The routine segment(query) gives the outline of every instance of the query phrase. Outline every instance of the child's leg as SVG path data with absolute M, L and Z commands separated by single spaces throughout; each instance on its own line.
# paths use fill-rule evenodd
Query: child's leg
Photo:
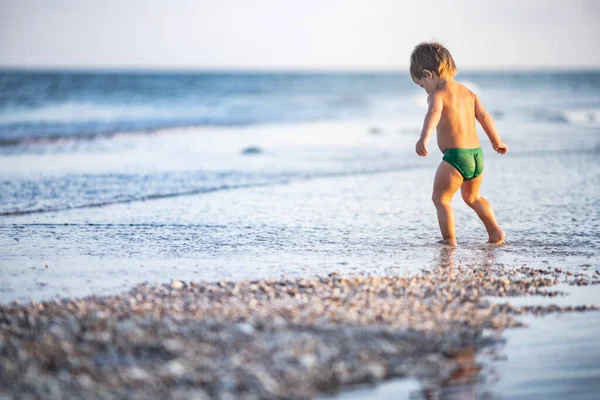
M 480 195 L 480 188 L 483 178 L 483 174 L 471 180 L 462 183 L 461 192 L 464 202 L 475 211 L 484 224 L 489 236 L 489 242 L 498 244 L 503 243 L 505 235 L 504 233 L 498 224 L 493 210 L 489 202 L 485 198 Z
M 463 181 L 462 175 L 455 168 L 443 160 L 437 170 L 434 180 L 434 185 L 432 199 L 437 210 L 438 221 L 443 239 L 443 243 L 454 246 L 456 246 L 455 219 L 453 210 L 451 206 L 452 197 L 461 185 Z

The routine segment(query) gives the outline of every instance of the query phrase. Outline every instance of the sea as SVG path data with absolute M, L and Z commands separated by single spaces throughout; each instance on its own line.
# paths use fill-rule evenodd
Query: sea
M 439 234 L 434 207 L 430 200 L 433 176 L 442 156 L 431 140 L 428 158 L 417 157 L 414 150 L 426 109 L 426 93 L 412 82 L 407 72 L 130 72 L 1 70 L 0 75 L 0 302 L 49 300 L 60 297 L 118 293 L 142 282 L 159 283 L 173 279 L 213 281 L 308 276 L 330 273 L 411 275 L 440 264 L 447 254 L 437 243 Z M 458 196 L 454 199 L 459 247 L 451 255 L 455 264 L 526 265 L 600 274 L 600 71 L 539 71 L 460 72 L 456 79 L 479 95 L 509 147 L 507 156 L 494 153 L 484 133 L 479 131 L 486 160 L 482 193 L 491 203 L 510 244 L 499 247 L 487 246 L 484 226 Z M 565 398 L 565 393 L 542 383 L 555 375 L 530 372 L 542 384 L 528 386 L 516 368 L 507 368 L 506 375 L 489 390 L 498 398 L 517 398 L 521 387 L 532 389 L 537 398 Z M 517 347 L 541 329 L 561 333 L 561 324 L 542 319 L 520 334 L 507 333 L 507 354 L 534 363 L 548 353 L 545 346 Z M 594 362 L 576 366 L 565 362 L 568 375 L 562 388 L 579 387 L 581 399 L 600 387 L 600 357 Z M 600 354 L 600 327 L 584 325 L 589 317 L 584 314 L 566 317 L 563 328 L 585 326 L 575 354 Z M 584 296 L 574 293 L 573 302 L 598 305 L 597 286 Z M 400 398 L 399 389 L 385 398 Z

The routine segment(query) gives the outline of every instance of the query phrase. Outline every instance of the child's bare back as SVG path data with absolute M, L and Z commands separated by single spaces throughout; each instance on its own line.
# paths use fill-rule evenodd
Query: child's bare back
M 484 224 L 488 233 L 490 243 L 503 243 L 505 235 L 498 225 L 492 208 L 488 201 L 480 195 L 479 191 L 483 176 L 484 157 L 476 131 L 475 120 L 479 121 L 490 140 L 494 149 L 501 154 L 505 154 L 509 148 L 500 139 L 491 117 L 475 94 L 464 86 L 456 82 L 453 77 L 456 73 L 456 66 L 448 50 L 438 43 L 421 43 L 414 50 L 411 56 L 410 74 L 414 82 L 426 90 L 428 94 L 428 108 L 420 138 L 416 145 L 416 152 L 421 156 L 428 156 L 427 144 L 434 129 L 436 129 L 438 146 L 444 155 L 436 173 L 432 198 L 437 210 L 439 224 L 443 239 L 441 243 L 456 246 L 456 239 L 454 214 L 450 203 L 455 192 L 460 188 L 463 199 L 477 214 Z
M 438 146 L 442 153 L 451 148 L 476 148 L 481 146 L 476 132 L 475 119 L 475 95 L 466 87 L 454 81 L 446 81 L 441 84 L 439 89 L 433 95 L 439 97 L 443 105 L 440 119 L 436 129 Z

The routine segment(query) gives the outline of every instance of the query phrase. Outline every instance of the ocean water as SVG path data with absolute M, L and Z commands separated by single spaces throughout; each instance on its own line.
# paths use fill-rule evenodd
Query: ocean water
M 482 193 L 492 203 L 510 245 L 490 248 L 481 221 L 455 196 L 459 247 L 451 254 L 436 244 L 439 237 L 435 211 L 430 201 L 433 174 L 442 157 L 433 146 L 427 159 L 413 153 L 425 112 L 426 95 L 406 74 L 206 73 L 193 74 L 53 73 L 4 71 L 0 73 L 0 302 L 23 301 L 119 292 L 143 281 L 244 279 L 321 274 L 336 271 L 344 273 L 411 274 L 450 261 L 456 264 L 494 264 L 559 268 L 576 271 L 600 269 L 600 72 L 461 73 L 456 78 L 477 93 L 495 118 L 500 134 L 509 147 L 507 156 L 495 155 L 483 133 L 479 133 L 487 162 Z M 499 387 L 504 394 L 519 389 L 508 376 Z M 572 301 L 594 303 L 594 297 L 579 297 Z M 585 342 L 596 347 L 598 342 L 591 333 Z
M 599 313 L 557 315 L 542 317 L 529 316 L 522 318 L 529 327 L 524 329 L 512 329 L 502 333 L 501 337 L 503 341 L 488 351 L 475 357 L 472 362 L 480 368 L 477 375 L 437 385 L 430 383 L 426 385 L 413 378 L 399 379 L 384 383 L 374 388 L 364 387 L 332 397 L 325 397 L 321 399 L 352 400 L 425 400 L 433 398 L 444 400 L 512 399 L 519 400 L 567 399 L 588 400 L 597 399 L 600 388 L 600 346 L 596 338 L 600 317 Z
M 15 144 L 43 138 L 92 137 L 127 131 L 144 131 L 185 126 L 243 126 L 247 125 L 381 117 L 409 118 L 425 100 L 405 73 L 217 73 L 113 73 L 0 71 L 0 144 Z M 488 103 L 498 118 L 509 117 L 523 120 L 595 125 L 600 123 L 598 93 L 600 78 L 598 71 L 583 72 L 487 73 L 469 73 L 460 75 L 461 80 L 475 90 L 484 89 L 489 96 Z
M 240 73 L 158 74 L 0 72 L 0 140 L 1 174 L 0 215 L 62 210 L 260 185 L 330 175 L 343 175 L 409 168 L 418 164 L 408 143 L 419 133 L 426 96 L 405 74 L 244 74 Z M 512 140 L 516 154 L 580 150 L 597 153 L 596 144 L 583 141 L 578 137 L 596 131 L 600 125 L 600 72 L 571 72 L 567 73 L 482 73 L 461 75 L 460 80 L 479 94 L 499 123 L 509 128 L 502 133 Z M 367 132 L 349 133 L 338 129 L 325 133 L 305 126 L 319 122 L 368 122 Z M 244 149 L 264 151 L 260 157 L 244 157 Z M 377 136 L 389 120 L 385 134 Z

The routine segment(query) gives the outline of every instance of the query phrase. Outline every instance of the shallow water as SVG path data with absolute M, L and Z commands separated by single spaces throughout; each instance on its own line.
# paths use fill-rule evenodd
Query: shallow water
M 229 157 L 262 177 L 282 166 L 294 170 L 287 179 L 266 178 L 262 184 L 108 205 L 1 217 L 0 232 L 2 301 L 52 294 L 86 293 L 77 283 L 60 279 L 61 291 L 53 283 L 60 271 L 70 271 L 85 279 L 112 264 L 124 265 L 130 260 L 130 267 L 120 268 L 122 280 L 168 281 L 173 276 L 168 268 L 164 274 L 137 265 L 176 266 L 180 278 L 215 280 L 223 278 L 240 279 L 323 273 L 331 271 L 406 274 L 434 265 L 447 254 L 436 244 L 439 235 L 434 209 L 429 200 L 433 174 L 439 159 L 435 154 L 423 160 L 410 153 L 414 138 L 392 130 L 393 122 L 377 123 L 385 133 L 375 136 L 367 132 L 372 123 L 319 124 L 290 127 L 270 127 L 270 136 L 261 129 L 218 131 L 222 137 L 231 133 L 256 144 L 262 136 L 275 137 L 295 130 L 315 142 L 314 148 L 291 150 L 292 145 L 273 146 L 273 155 L 245 156 L 231 153 Z M 486 144 L 486 168 L 483 193 L 492 203 L 510 244 L 499 248 L 486 245 L 485 231 L 474 213 L 456 196 L 454 201 L 460 245 L 452 256 L 452 263 L 467 264 L 495 263 L 509 266 L 524 265 L 570 269 L 599 268 L 600 228 L 600 166 L 597 148 L 600 136 L 585 130 L 570 134 L 564 152 L 534 150 L 517 144 L 508 156 L 493 155 Z M 98 175 L 91 170 L 110 171 L 120 169 L 120 163 L 134 162 L 134 168 L 168 168 L 181 154 L 192 153 L 190 144 L 198 142 L 203 130 L 174 133 L 161 160 L 144 151 L 168 137 L 122 137 L 135 155 L 133 160 L 120 156 L 119 150 L 109 150 L 91 154 L 97 160 L 84 162 L 92 177 Z M 12 182 L 45 174 L 69 187 L 69 172 L 90 154 L 52 152 L 44 155 L 6 156 L 3 170 Z M 322 140 L 320 136 L 344 134 L 360 144 L 331 149 L 332 136 Z M 79 201 L 77 196 L 35 197 L 36 202 Z M 90 280 L 87 292 L 111 285 Z M 125 145 L 113 137 L 105 146 L 117 149 Z M 523 139 L 508 132 L 506 140 L 511 144 Z M 42 276 L 34 272 L 44 266 Z M 115 290 L 124 286 L 114 281 Z M 24 163 L 37 160 L 30 168 Z M 23 204 L 17 195 L 12 201 Z
M 586 76 L 535 79 L 530 76 L 471 76 L 469 84 L 488 102 L 510 154 L 497 156 L 481 135 L 486 163 L 483 194 L 490 200 L 510 243 L 504 246 L 488 246 L 483 225 L 458 196 L 454 197 L 459 245 L 454 251 L 436 244 L 439 235 L 434 208 L 429 200 L 434 172 L 442 157 L 433 147 L 425 160 L 413 154 L 422 119 L 423 93 L 408 85 L 397 98 L 391 94 L 393 118 L 383 108 L 361 109 L 362 120 L 344 119 L 353 109 L 337 103 L 327 121 L 293 124 L 271 117 L 250 126 L 170 128 L 152 134 L 136 132 L 79 141 L 68 138 L 112 121 L 119 130 L 127 128 L 128 117 L 92 103 L 86 111 L 63 104 L 58 115 L 46 103 L 18 110 L 0 104 L 0 132 L 6 137 L 19 136 L 17 145 L 0 145 L 0 302 L 42 300 L 60 297 L 118 293 L 144 281 L 246 279 L 323 274 L 329 272 L 409 275 L 441 265 L 505 265 L 593 272 L 600 268 L 600 128 L 594 119 L 600 106 L 599 73 Z M 550 345 L 575 354 L 581 349 L 560 338 L 572 329 L 583 333 L 577 340 L 589 348 L 597 348 L 597 313 L 533 320 L 533 328 L 507 331 L 505 352 L 510 359 L 529 360 L 530 369 L 497 366 L 502 376 L 491 392 L 511 399 L 519 391 L 535 393 L 544 381 L 560 373 L 593 387 L 586 372 L 588 358 L 573 356 L 573 363 L 560 359 L 555 370 L 543 369 L 535 361 L 549 352 L 549 347 L 535 344 L 537 325 L 556 335 Z M 597 305 L 597 285 L 558 300 Z M 70 126 L 59 141 L 41 142 L 36 134 L 53 136 L 60 127 Z M 136 114 L 145 129 L 156 127 L 151 120 Z M 47 114 L 62 118 L 59 122 L 38 117 Z M 318 118 L 309 113 L 299 120 L 312 121 Z M 258 149 L 258 154 L 244 154 L 248 148 Z M 569 388 L 572 382 L 562 381 L 560 387 Z M 517 347 L 522 343 L 532 343 L 527 349 Z M 73 120 L 84 111 L 79 124 Z M 379 99 L 390 95 L 386 88 Z M 23 142 L 34 135 L 36 142 Z
M 459 399 L 597 399 L 600 388 L 600 341 L 598 337 L 600 322 L 600 313 L 596 312 L 548 315 L 544 317 L 527 316 L 521 319 L 528 324 L 528 328 L 510 329 L 499 335 L 505 342 L 495 348 L 478 355 L 474 361 L 480 369 L 475 375 L 445 382 L 440 385 L 433 382 L 423 383 L 413 378 L 393 381 L 374 388 L 365 387 L 332 397 L 339 400 L 388 399 L 423 399 L 434 398 L 442 400 Z

